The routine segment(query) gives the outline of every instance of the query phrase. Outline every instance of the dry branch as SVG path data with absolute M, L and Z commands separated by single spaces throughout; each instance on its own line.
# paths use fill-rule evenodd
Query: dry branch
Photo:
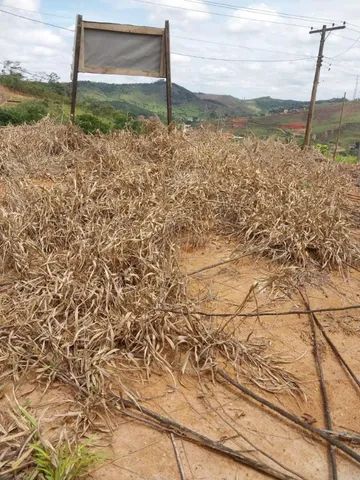
M 323 336 L 332 350 L 339 362 L 350 376 L 353 380 L 359 389 L 360 389 L 360 381 L 352 369 L 341 354 L 327 333 L 322 324 L 315 314 L 313 314 L 313 318 L 316 324 L 320 330 Z
M 333 429 L 333 424 L 330 409 L 330 404 L 327 392 L 326 383 L 322 366 L 321 358 L 319 350 L 317 334 L 317 329 L 313 313 L 309 313 L 309 318 L 313 347 L 313 353 L 315 361 L 317 374 L 318 374 L 321 394 L 325 425 L 327 430 L 332 431 Z M 332 480 L 337 480 L 338 478 L 337 464 L 336 460 L 335 447 L 328 442 L 327 448 L 328 454 L 329 469 Z M 309 301 L 299 288 L 299 291 L 305 306 L 309 310 L 311 310 Z
M 170 433 L 170 437 L 173 447 L 177 465 L 178 467 L 179 472 L 180 480 L 186 480 L 186 479 L 183 467 L 181 460 L 180 454 L 177 448 L 176 441 L 175 443 L 175 438 L 173 433 Z
M 211 317 L 245 317 L 243 318 L 252 317 L 275 316 L 302 315 L 307 315 L 312 313 L 331 312 L 354 310 L 360 309 L 360 304 L 357 304 L 344 307 L 322 308 L 302 310 L 294 310 L 275 312 L 265 312 L 259 311 L 252 313 L 237 313 L 211 312 L 207 312 L 187 310 L 179 310 L 164 307 L 160 309 L 161 311 L 173 313 L 193 315 L 197 315 Z
M 224 265 L 230 263 L 235 262 L 246 257 L 253 255 L 253 253 L 249 253 L 249 254 L 239 256 L 231 258 L 209 265 L 208 265 L 197 270 L 191 272 L 186 275 L 191 276 L 192 276 L 199 273 Z
M 309 424 L 287 411 L 255 393 L 244 386 L 234 379 L 223 370 L 218 368 L 216 373 L 227 382 L 242 392 L 242 393 L 255 400 L 259 403 L 266 406 L 291 422 L 301 427 L 309 433 L 318 438 L 320 437 L 327 442 L 341 450 L 358 463 L 360 463 L 360 455 L 333 436 L 325 431 L 317 428 Z
M 141 414 L 136 417 L 131 417 L 142 421 L 142 416 L 148 417 L 157 423 L 161 430 L 177 436 L 228 457 L 243 465 L 247 466 L 269 477 L 281 480 L 296 480 L 296 478 L 283 473 L 259 461 L 245 455 L 222 444 L 221 442 L 215 441 L 189 428 L 174 421 L 130 400 L 122 399 L 117 400 L 125 409 L 126 415 L 126 408 L 134 409 Z

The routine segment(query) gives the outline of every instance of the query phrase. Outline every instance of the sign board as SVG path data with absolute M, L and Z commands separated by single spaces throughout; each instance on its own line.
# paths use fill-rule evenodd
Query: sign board
M 112 24 L 106 23 L 82 22 L 80 56 L 79 72 L 157 77 L 166 78 L 165 63 L 165 29 Z
M 121 75 L 144 76 L 166 79 L 168 125 L 172 120 L 170 48 L 169 22 L 165 21 L 165 28 L 159 28 L 84 21 L 78 14 L 76 25 L 72 79 L 71 117 L 74 121 L 75 113 L 78 76 L 79 72 L 99 74 L 112 74 Z

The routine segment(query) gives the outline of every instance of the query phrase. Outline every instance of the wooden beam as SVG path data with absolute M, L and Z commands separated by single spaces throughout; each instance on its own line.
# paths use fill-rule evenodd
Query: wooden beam
M 160 36 L 164 35 L 164 29 L 160 28 L 153 27 L 139 26 L 123 24 L 117 24 L 101 22 L 94 22 L 84 21 L 83 25 L 85 29 L 90 29 L 112 31 L 116 32 L 129 33 L 149 35 Z
M 76 27 L 74 41 L 74 53 L 72 69 L 71 88 L 71 98 L 70 119 L 73 124 L 75 120 L 76 100 L 77 96 L 78 78 L 79 67 L 80 55 L 81 35 L 82 21 L 82 16 L 77 14 L 76 21 Z
M 169 126 L 172 122 L 172 91 L 171 68 L 171 62 L 170 39 L 170 27 L 169 22 L 170 21 L 166 20 L 165 25 L 165 57 L 166 79 L 166 90 L 167 112 L 167 123 Z

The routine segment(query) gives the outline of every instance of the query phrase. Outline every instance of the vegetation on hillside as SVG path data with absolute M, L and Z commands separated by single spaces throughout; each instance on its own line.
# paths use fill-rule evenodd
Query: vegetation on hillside
M 251 134 L 266 138 L 272 135 L 287 139 L 296 138 L 301 143 L 307 115 L 307 102 L 301 101 L 275 99 L 267 97 L 245 100 L 241 100 L 229 95 L 213 95 L 201 93 L 194 93 L 173 83 L 173 108 L 174 120 L 195 125 L 203 121 L 215 124 L 240 136 Z M 153 83 L 133 84 L 118 84 L 84 81 L 79 81 L 77 116 L 77 123 L 87 133 L 108 133 L 114 130 L 126 128 L 139 132 L 141 127 L 138 117 L 150 118 L 156 115 L 161 121 L 166 121 L 165 83 L 162 79 Z M 0 74 L 0 85 L 25 96 L 20 104 L 7 104 L 0 108 L 0 125 L 28 123 L 36 122 L 47 114 L 61 121 L 69 117 L 69 98 L 70 84 L 60 82 L 56 73 L 46 73 L 31 74 L 24 69 L 19 62 L 6 61 Z M 328 101 L 318 101 L 315 114 L 313 129 L 317 142 L 330 145 L 334 141 L 337 133 L 341 100 L 336 98 Z M 350 154 L 352 145 L 359 140 L 360 102 L 347 102 L 341 131 L 340 152 Z M 242 127 L 238 117 L 248 117 Z

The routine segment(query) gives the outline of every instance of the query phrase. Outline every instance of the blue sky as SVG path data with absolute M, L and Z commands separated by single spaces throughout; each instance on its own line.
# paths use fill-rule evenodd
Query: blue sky
M 360 11 L 359 0 L 318 0 L 280 1 L 212 0 L 218 3 L 227 4 L 228 8 L 212 5 L 205 0 L 0 0 L 1 9 L 73 30 L 75 13 L 81 13 L 85 19 L 156 26 L 162 26 L 167 18 L 171 23 L 171 33 L 173 81 L 195 91 L 234 95 L 241 98 L 250 98 L 269 95 L 279 98 L 309 99 L 319 39 L 319 35 L 309 35 L 309 26 L 319 27 L 323 23 L 346 21 L 350 23 L 347 29 L 330 35 L 326 42 L 325 59 L 319 90 L 319 98 L 341 97 L 346 89 L 351 99 L 354 90 L 356 74 L 360 72 Z M 64 81 L 69 79 L 73 38 L 74 33 L 0 13 L 0 60 L 11 59 L 21 61 L 29 71 L 56 71 Z M 140 82 L 142 78 L 82 74 L 79 78 L 118 83 Z M 286 17 L 284 13 L 300 17 L 309 15 L 312 19 Z M 238 7 L 244 7 L 253 10 L 245 10 Z

